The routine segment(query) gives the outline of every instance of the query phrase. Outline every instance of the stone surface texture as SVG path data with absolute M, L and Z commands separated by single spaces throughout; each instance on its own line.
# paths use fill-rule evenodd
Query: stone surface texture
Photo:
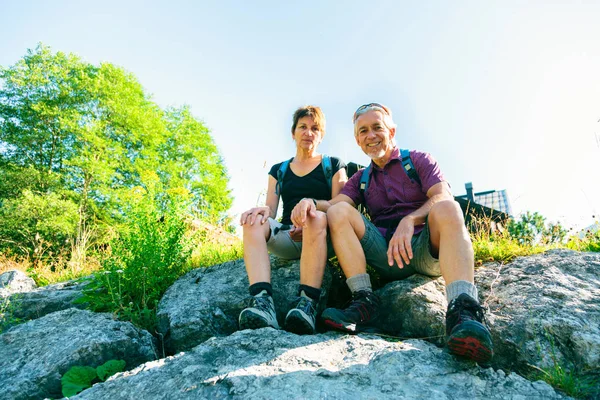
M 472 363 L 459 361 L 432 344 L 423 341 L 389 342 L 372 335 L 349 336 L 335 333 L 301 336 L 268 328 L 249 330 L 237 332 L 228 337 L 213 338 L 187 352 L 143 365 L 131 371 L 115 375 L 106 382 L 98 384 L 76 396 L 77 399 L 223 399 L 401 399 L 564 399 L 543 381 L 531 382 L 515 374 L 481 368 Z
M 4 273 L 0 274 L 0 298 L 5 298 L 15 293 L 27 292 L 32 290 L 36 288 L 37 286 L 33 279 L 27 276 L 24 272 L 17 270 L 11 270 Z
M 377 325 L 380 330 L 404 338 L 417 338 L 426 339 L 431 342 L 440 345 L 444 345 L 445 329 L 445 316 L 447 304 L 443 279 L 433 279 L 420 275 L 414 275 L 404 280 L 389 283 L 382 288 L 376 291 L 382 302 L 382 314 Z
M 13 400 L 51 397 L 55 398 L 62 397 L 60 378 L 73 365 L 96 367 L 112 359 L 126 360 L 128 370 L 146 362 L 157 358 L 153 338 L 148 332 L 136 328 L 130 323 L 115 321 L 110 314 L 101 314 L 75 309 L 69 309 L 49 314 L 38 319 L 13 327 L 0 336 L 0 399 Z
M 166 353 L 171 354 L 190 349 L 211 337 L 228 335 L 238 330 L 238 318 L 240 311 L 245 307 L 248 296 L 248 281 L 243 260 L 238 260 L 219 265 L 194 270 L 178 280 L 165 294 L 159 304 L 157 313 L 158 321 L 158 331 L 163 337 Z M 299 272 L 299 261 L 286 261 L 271 256 L 271 280 L 274 292 L 274 299 L 279 323 L 283 326 L 284 319 L 297 292 L 300 277 Z M 331 280 L 331 274 L 328 270 L 324 276 L 321 309 L 323 308 Z
M 490 264 L 476 271 L 476 280 L 480 287 L 480 296 L 489 309 L 488 317 L 496 349 L 494 364 L 512 370 L 523 370 L 529 364 L 547 368 L 554 366 L 554 359 L 563 368 L 580 372 L 595 371 L 600 376 L 600 253 L 582 253 L 566 250 L 553 250 L 543 254 L 527 257 L 521 257 L 506 265 Z
M 85 304 L 78 304 L 74 301 L 82 296 L 83 290 L 88 283 L 84 280 L 77 281 L 69 281 L 53 284 L 38 288 L 25 292 L 13 294 L 8 298 L 10 302 L 12 315 L 16 318 L 24 320 L 32 320 L 54 312 L 71 308 L 84 308 Z

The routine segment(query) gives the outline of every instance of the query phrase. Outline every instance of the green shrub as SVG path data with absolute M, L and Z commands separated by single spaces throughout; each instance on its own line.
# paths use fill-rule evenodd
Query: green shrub
M 567 243 L 567 247 L 574 250 L 579 251 L 583 251 L 600 252 L 600 222 L 595 222 L 595 229 L 588 230 L 583 237 L 575 236 L 570 237 Z
M 567 231 L 558 223 L 547 223 L 546 218 L 537 212 L 531 213 L 529 211 L 524 214 L 518 220 L 510 219 L 507 227 L 509 234 L 521 244 L 526 245 L 549 245 L 562 243 L 567 233 Z
M 19 197 L 4 200 L 0 212 L 0 251 L 19 256 L 30 257 L 33 262 L 55 257 L 63 252 L 66 247 L 64 243 L 69 243 L 75 235 L 79 218 L 78 207 L 73 201 L 66 199 L 55 193 L 43 194 L 37 194 L 26 189 Z
M 168 287 L 186 271 L 191 253 L 193 236 L 186 234 L 187 228 L 185 213 L 189 205 L 185 191 L 171 191 L 163 192 L 158 182 L 152 181 L 145 189 L 138 187 L 131 193 L 125 215 L 127 223 L 122 226 L 119 235 L 111 241 L 109 254 L 101 261 L 101 270 L 94 275 L 94 279 L 81 300 L 88 303 L 90 308 L 95 311 L 109 311 L 115 313 L 122 319 L 131 321 L 141 327 L 153 332 L 155 327 L 155 310 L 158 302 Z

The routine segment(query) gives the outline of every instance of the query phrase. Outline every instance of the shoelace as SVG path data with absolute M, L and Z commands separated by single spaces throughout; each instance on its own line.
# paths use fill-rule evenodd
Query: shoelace
M 479 304 L 462 301 L 456 301 L 452 308 L 456 309 L 456 313 L 459 321 L 474 320 L 488 324 L 485 315 L 485 308 Z
M 297 305 L 294 307 L 303 311 L 307 314 L 310 315 L 314 315 L 315 313 L 315 308 L 313 303 L 314 302 L 309 299 L 305 297 L 301 296 L 298 299 Z
M 257 297 L 250 297 L 248 303 L 248 307 L 251 307 L 256 308 L 262 311 L 265 311 L 270 312 L 272 309 L 271 304 L 267 296 L 259 296 Z
M 361 322 L 368 320 L 371 316 L 371 311 L 368 306 L 368 305 L 372 305 L 373 301 L 369 298 L 369 294 L 365 292 L 359 291 L 355 295 L 347 308 L 348 311 L 355 311 L 359 313 Z

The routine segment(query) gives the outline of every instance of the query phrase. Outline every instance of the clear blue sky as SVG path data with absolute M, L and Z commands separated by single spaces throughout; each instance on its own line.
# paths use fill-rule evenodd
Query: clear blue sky
M 0 66 L 12 65 L 40 41 L 57 51 L 74 52 L 90 63 L 111 62 L 135 74 L 160 106 L 189 104 L 194 114 L 209 126 L 226 163 L 235 200 L 232 214 L 237 214 L 254 205 L 266 187 L 268 167 L 293 155 L 295 149 L 289 131 L 293 109 L 306 103 L 322 106 L 327 118 L 327 134 L 320 151 L 366 164 L 367 160 L 353 140 L 351 116 L 358 105 L 374 101 L 391 106 L 398 128 L 398 146 L 428 151 L 438 160 L 455 194 L 464 194 L 464 183 L 472 180 L 475 191 L 507 188 L 514 212 L 538 211 L 551 220 L 580 228 L 591 224 L 600 211 L 600 1 L 383 1 L 379 2 L 351 1 L 222 1 L 216 2 L 184 1 L 0 1 Z

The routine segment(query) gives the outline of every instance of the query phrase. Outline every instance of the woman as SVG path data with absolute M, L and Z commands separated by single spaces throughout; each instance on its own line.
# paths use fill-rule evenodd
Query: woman
M 297 300 L 294 307 L 286 314 L 285 327 L 289 331 L 301 334 L 315 332 L 316 306 L 321 293 L 321 286 L 327 258 L 326 237 L 322 233 L 327 225 L 326 214 L 318 211 L 313 218 L 309 218 L 303 227 L 292 227 L 290 216 L 293 208 L 301 199 L 310 199 L 315 202 L 319 199 L 328 200 L 337 195 L 347 181 L 345 165 L 339 158 L 329 157 L 331 172 L 322 167 L 329 164 L 317 150 L 325 134 L 325 117 L 320 108 L 315 106 L 307 106 L 297 109 L 293 116 L 292 137 L 296 145 L 296 154 L 287 167 L 281 168 L 285 162 L 274 164 L 269 173 L 266 206 L 252 208 L 242 214 L 240 222 L 243 227 L 244 258 L 250 286 L 249 291 L 251 296 L 248 307 L 241 311 L 239 318 L 240 329 L 258 328 L 270 326 L 278 329 L 270 279 L 271 272 L 268 251 L 284 259 L 300 259 L 300 282 Z M 283 201 L 283 214 L 281 223 L 275 220 L 280 194 Z M 325 175 L 332 176 L 330 184 Z

